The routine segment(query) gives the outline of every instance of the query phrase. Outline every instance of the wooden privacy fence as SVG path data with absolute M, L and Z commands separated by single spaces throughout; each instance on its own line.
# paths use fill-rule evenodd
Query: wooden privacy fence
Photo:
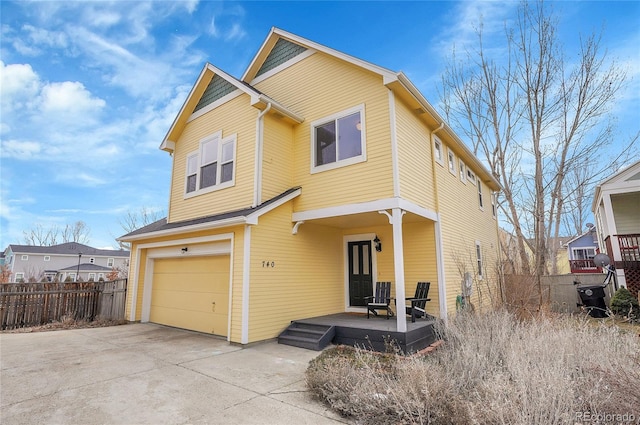
M 127 279 L 114 280 L 116 281 L 98 282 L 29 283 L 16 283 L 0 284 L 0 314 L 1 324 L 0 329 L 5 330 L 42 325 L 48 323 L 67 319 L 88 321 L 92 321 L 97 319 L 114 320 L 124 319 L 124 312 L 126 293 Z

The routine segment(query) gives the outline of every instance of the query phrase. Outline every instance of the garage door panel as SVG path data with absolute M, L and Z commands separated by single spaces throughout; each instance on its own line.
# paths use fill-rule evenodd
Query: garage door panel
M 226 336 L 228 319 L 228 301 L 230 256 L 209 257 L 186 257 L 162 259 L 155 260 L 154 265 L 153 284 L 151 302 L 150 321 L 166 325 Z

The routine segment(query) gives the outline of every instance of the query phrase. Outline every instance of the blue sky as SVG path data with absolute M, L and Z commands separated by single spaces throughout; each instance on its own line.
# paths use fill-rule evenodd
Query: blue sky
M 382 2 L 218 2 L 208 1 L 16 2 L 0 1 L 1 34 L 0 59 L 1 84 L 0 137 L 0 248 L 23 241 L 23 231 L 37 226 L 62 226 L 83 219 L 91 229 L 90 244 L 97 247 L 116 247 L 115 237 L 124 234 L 119 222 L 129 211 L 138 211 L 143 207 L 166 211 L 171 167 L 169 155 L 157 149 L 206 61 L 239 78 L 273 26 L 277 27 L 395 71 L 404 71 L 434 106 L 438 109 L 440 76 L 453 47 L 462 48 L 473 40 L 473 30 L 482 15 L 490 40 L 514 14 L 516 2 Z M 628 70 L 628 85 L 615 107 L 621 141 L 640 130 L 640 1 L 565 1 L 551 3 L 561 20 L 560 38 L 570 54 L 575 51 L 581 34 L 604 30 L 602 46 Z

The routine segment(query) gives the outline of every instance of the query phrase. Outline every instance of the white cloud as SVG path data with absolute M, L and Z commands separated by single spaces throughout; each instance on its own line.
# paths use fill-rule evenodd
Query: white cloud
M 63 114 L 72 119 L 82 118 L 99 112 L 106 104 L 104 100 L 95 97 L 86 89 L 82 83 L 66 81 L 61 83 L 52 83 L 44 86 L 41 93 L 40 109 L 45 113 Z
M 6 158 L 13 158 L 23 160 L 28 160 L 38 156 L 43 151 L 41 144 L 37 142 L 13 140 L 1 140 L 2 151 L 0 152 L 0 156 Z
M 3 114 L 14 109 L 25 107 L 33 97 L 37 95 L 40 89 L 41 84 L 38 76 L 29 64 L 12 64 L 6 65 L 0 60 L 0 90 Z

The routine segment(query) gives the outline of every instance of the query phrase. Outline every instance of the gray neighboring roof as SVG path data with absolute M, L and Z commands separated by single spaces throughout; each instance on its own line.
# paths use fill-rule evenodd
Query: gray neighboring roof
M 81 271 L 103 271 L 108 272 L 112 271 L 112 268 L 100 266 L 95 264 L 87 263 L 82 263 L 79 267 L 80 272 Z M 78 265 L 69 266 L 69 267 L 62 268 L 58 271 L 77 271 L 78 269 Z
M 294 187 L 271 199 L 263 203 L 256 207 L 237 210 L 200 218 L 182 221 L 167 223 L 166 217 L 120 237 L 119 240 L 125 240 L 138 236 L 161 232 L 193 226 L 209 224 L 214 225 L 218 222 L 223 222 L 230 219 L 246 217 L 252 215 L 260 215 L 260 213 L 268 211 L 270 207 L 300 190 L 300 187 Z
M 90 246 L 74 242 L 68 242 L 66 243 L 49 246 L 40 246 L 22 245 L 10 244 L 9 246 L 14 254 L 19 254 L 38 254 L 77 255 L 81 253 L 84 256 L 89 256 L 93 255 L 97 256 L 120 257 L 129 257 L 129 251 L 125 250 L 107 250 L 94 248 Z

